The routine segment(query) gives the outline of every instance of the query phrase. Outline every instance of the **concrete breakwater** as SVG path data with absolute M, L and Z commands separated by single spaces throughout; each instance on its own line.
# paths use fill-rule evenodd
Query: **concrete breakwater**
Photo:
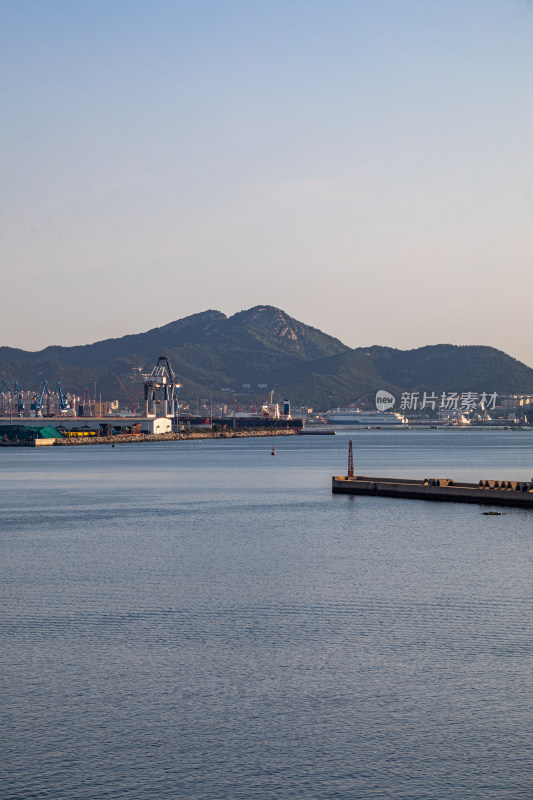
M 419 479 L 358 476 L 333 476 L 332 481 L 332 493 L 352 494 L 424 500 L 469 503 L 522 507 L 533 509 L 533 482 L 481 480 L 477 483 L 457 482 L 451 479 Z
M 104 444 L 151 442 L 193 440 L 270 437 L 289 436 L 296 435 L 297 431 L 293 429 L 269 429 L 267 430 L 241 431 L 211 431 L 207 430 L 183 432 L 179 433 L 122 435 L 83 437 L 71 437 L 54 440 L 54 446 L 70 446 Z

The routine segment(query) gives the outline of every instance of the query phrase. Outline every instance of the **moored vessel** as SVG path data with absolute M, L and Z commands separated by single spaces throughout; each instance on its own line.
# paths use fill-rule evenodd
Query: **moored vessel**
M 397 412 L 387 411 L 382 412 L 376 411 L 364 411 L 359 409 L 347 408 L 335 408 L 337 409 L 328 410 L 325 415 L 326 423 L 330 425 L 351 425 L 367 427 L 384 427 L 405 425 L 407 421 L 405 417 Z

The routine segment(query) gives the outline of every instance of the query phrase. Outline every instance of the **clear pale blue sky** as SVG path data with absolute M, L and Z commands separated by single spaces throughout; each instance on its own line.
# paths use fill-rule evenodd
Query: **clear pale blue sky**
M 228 314 L 259 304 L 272 304 L 354 346 L 385 344 L 405 349 L 437 342 L 495 345 L 533 366 L 531 307 L 533 274 L 533 4 L 523 0 L 0 0 L 1 152 L 0 253 L 2 264 L 1 343 L 35 350 L 51 344 L 78 344 L 145 330 L 211 307 Z

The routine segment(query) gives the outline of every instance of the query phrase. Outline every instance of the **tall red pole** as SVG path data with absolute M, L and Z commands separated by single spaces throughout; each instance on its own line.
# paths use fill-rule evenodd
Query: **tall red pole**
M 349 440 L 348 459 L 348 477 L 354 477 L 354 471 L 353 452 L 353 448 L 352 439 Z

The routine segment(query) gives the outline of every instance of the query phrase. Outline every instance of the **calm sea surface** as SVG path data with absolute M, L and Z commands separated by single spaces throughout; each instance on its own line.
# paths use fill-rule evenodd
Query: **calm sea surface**
M 300 798 L 304 800 L 516 800 L 533 798 L 533 598 L 533 512 L 504 508 L 501 516 L 483 516 L 481 506 L 331 495 L 330 476 L 346 472 L 348 434 L 335 436 L 0 450 L 2 608 L 0 618 L 1 755 L 0 796 L 4 800 L 120 800 L 235 800 Z M 357 473 L 427 477 L 531 479 L 533 475 L 533 432 L 354 432 Z

